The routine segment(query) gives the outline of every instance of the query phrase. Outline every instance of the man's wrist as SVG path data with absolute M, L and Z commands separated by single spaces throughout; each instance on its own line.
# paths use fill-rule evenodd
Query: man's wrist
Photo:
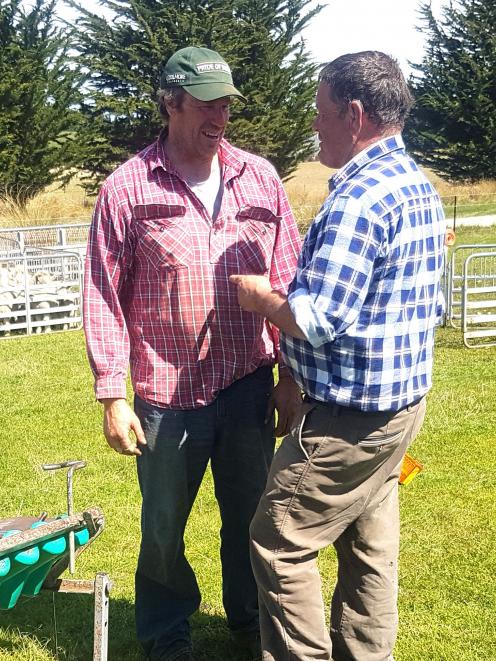
M 128 401 L 124 398 L 120 397 L 116 397 L 112 398 L 102 398 L 98 399 L 99 403 L 101 403 L 104 407 L 106 409 L 110 407 L 116 402 L 121 401 L 123 402 Z
M 285 364 L 279 362 L 278 367 L 278 371 L 279 379 L 288 378 L 293 378 L 289 369 Z
M 261 315 L 269 319 L 269 322 L 277 313 L 286 300 L 285 296 L 275 289 L 261 291 L 259 295 L 256 299 L 257 312 Z

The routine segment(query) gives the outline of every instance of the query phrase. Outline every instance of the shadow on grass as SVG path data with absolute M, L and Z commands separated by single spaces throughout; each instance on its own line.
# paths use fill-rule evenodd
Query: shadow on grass
M 22 599 L 13 610 L 0 612 L 0 657 L 2 652 L 12 659 L 21 659 L 52 658 L 61 661 L 91 661 L 93 650 L 93 597 L 89 595 L 43 593 L 33 599 Z M 191 624 L 195 658 L 199 661 L 250 661 L 250 655 L 236 648 L 231 640 L 225 618 L 215 613 L 206 605 L 202 610 L 193 616 Z M 134 623 L 134 603 L 123 599 L 110 599 L 108 655 L 109 661 L 144 661 L 144 656 L 135 638 Z

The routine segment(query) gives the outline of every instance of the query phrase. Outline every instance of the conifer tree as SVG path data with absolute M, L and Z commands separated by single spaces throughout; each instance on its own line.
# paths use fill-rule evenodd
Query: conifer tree
M 0 0 L 0 199 L 8 199 L 23 208 L 29 199 L 53 182 L 67 182 L 77 161 L 76 133 L 75 128 L 79 120 L 75 107 L 80 95 L 80 75 L 71 62 L 68 52 L 68 37 L 56 22 L 54 11 L 55 0 L 36 0 L 31 6 L 19 0 Z
M 75 2 L 70 4 L 78 10 L 78 46 L 84 66 L 90 71 L 89 92 L 84 108 L 88 134 L 84 140 L 85 166 L 94 186 L 118 164 L 156 139 L 162 125 L 156 107 L 156 94 L 162 67 L 173 52 L 188 45 L 204 46 L 218 51 L 230 63 L 235 84 L 249 100 L 246 106 L 235 102 L 226 135 L 234 144 L 268 158 L 284 177 L 313 151 L 311 108 L 315 92 L 315 66 L 310 59 L 301 40 L 301 31 L 321 7 L 306 11 L 308 0 L 132 0 L 99 0 L 102 8 L 113 13 L 113 20 L 92 12 Z
M 417 101 L 405 132 L 406 142 L 424 165 L 454 181 L 473 181 L 496 177 L 496 115 L 495 111 L 496 93 L 496 3 L 492 0 L 454 0 L 444 8 L 441 20 L 436 20 L 429 4 L 421 5 L 422 28 L 428 35 L 426 53 L 421 64 L 413 65 L 417 73 L 409 80 Z

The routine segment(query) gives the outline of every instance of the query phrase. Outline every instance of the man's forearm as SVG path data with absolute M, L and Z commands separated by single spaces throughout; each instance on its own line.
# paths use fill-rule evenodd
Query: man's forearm
M 306 340 L 305 336 L 297 324 L 286 297 L 276 291 L 272 291 L 270 296 L 262 303 L 265 310 L 262 314 L 273 324 L 286 334 L 299 339 Z
M 269 280 L 265 276 L 236 274 L 229 277 L 230 281 L 238 287 L 238 300 L 240 305 L 244 310 L 257 313 L 265 317 L 275 326 L 285 333 L 299 339 L 307 339 L 298 326 L 285 296 L 271 287 Z
M 255 303 L 258 313 L 265 317 L 274 325 L 282 331 L 287 334 L 300 339 L 306 339 L 301 330 L 296 323 L 294 316 L 290 308 L 286 297 L 279 292 L 272 290 L 271 291 L 260 293 L 257 297 Z

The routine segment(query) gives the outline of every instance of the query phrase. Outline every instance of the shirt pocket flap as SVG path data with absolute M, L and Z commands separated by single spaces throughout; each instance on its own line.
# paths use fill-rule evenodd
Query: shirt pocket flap
M 237 220 L 253 220 L 269 224 L 270 223 L 277 224 L 281 219 L 281 217 L 276 215 L 269 209 L 264 207 L 253 205 L 246 205 L 240 208 L 236 216 Z
M 186 207 L 181 204 L 138 204 L 133 207 L 133 220 L 148 220 L 157 222 L 159 225 L 161 221 L 167 222 L 168 219 L 185 216 L 186 212 Z

